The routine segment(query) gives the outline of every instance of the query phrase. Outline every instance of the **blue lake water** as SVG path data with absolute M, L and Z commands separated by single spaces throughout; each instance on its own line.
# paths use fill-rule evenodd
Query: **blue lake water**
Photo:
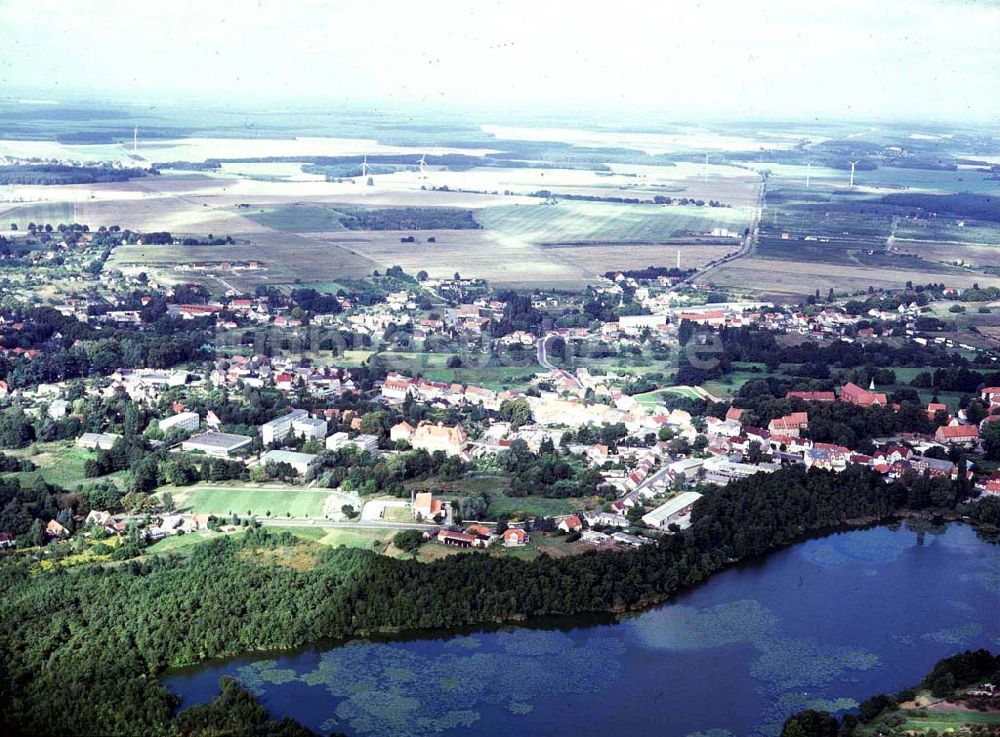
M 275 717 L 291 716 L 317 732 L 340 731 L 352 735 L 546 735 L 611 734 L 714 737 L 777 734 L 786 715 L 801 708 L 846 709 L 868 696 L 912 686 L 939 659 L 964 648 L 1000 647 L 1000 547 L 979 540 L 971 528 L 955 525 L 936 532 L 918 533 L 904 527 L 854 531 L 811 540 L 725 572 L 667 604 L 611 624 L 560 623 L 412 639 L 356 642 L 206 664 L 167 675 L 165 685 L 182 698 L 182 708 L 214 698 L 221 675 L 235 676 Z

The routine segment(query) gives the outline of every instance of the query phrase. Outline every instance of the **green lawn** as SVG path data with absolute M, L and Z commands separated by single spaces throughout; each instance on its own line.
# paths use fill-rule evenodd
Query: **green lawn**
M 499 495 L 493 495 L 491 499 L 487 513 L 487 517 L 491 519 L 501 516 L 521 519 L 531 516 L 556 516 L 570 513 L 581 507 L 580 499 L 560 499 L 530 496 L 526 497 L 511 497 Z
M 38 466 L 37 470 L 29 472 L 21 472 L 9 475 L 18 478 L 25 487 L 34 482 L 36 478 L 41 477 L 47 482 L 69 490 L 74 490 L 79 486 L 87 486 L 99 481 L 109 480 L 120 481 L 125 477 L 125 471 L 99 478 L 87 478 L 84 474 L 84 465 L 87 460 L 95 457 L 96 452 L 76 447 L 73 441 L 57 441 L 59 442 L 36 443 L 24 449 L 5 452 L 18 457 L 29 459 Z
M 641 406 L 648 407 L 654 407 L 663 403 L 664 399 L 664 389 L 657 389 L 652 391 L 640 394 L 633 395 L 633 397 Z
M 381 551 L 391 540 L 395 532 L 391 530 L 353 529 L 343 528 L 327 528 L 273 527 L 269 526 L 268 529 L 275 532 L 286 531 L 297 537 L 333 547 L 338 547 L 342 545 L 349 548 L 374 549 L 376 542 Z
M 335 281 L 319 281 L 317 282 L 306 282 L 296 286 L 299 288 L 310 288 L 322 293 L 331 294 L 335 294 L 342 289 L 346 291 L 347 289 L 345 286 Z
M 147 553 L 157 553 L 169 551 L 181 550 L 203 542 L 215 536 L 217 533 L 202 530 L 197 532 L 168 536 L 154 543 L 145 549 Z
M 958 732 L 959 728 L 966 724 L 989 725 L 1000 725 L 1000 714 L 996 713 L 973 711 L 946 711 L 903 709 L 895 712 L 887 712 L 885 716 L 889 717 L 898 716 L 905 718 L 906 722 L 895 729 L 901 734 L 925 734 L 930 730 L 936 730 L 939 735 Z M 881 717 L 865 725 L 858 731 L 858 735 L 876 735 L 885 717 Z
M 661 390 L 663 394 L 674 395 L 694 400 L 697 400 L 701 398 L 699 394 L 691 387 L 687 386 L 672 386 L 670 387 L 665 387 Z
M 200 486 L 187 489 L 169 489 L 178 508 L 197 514 L 226 515 L 233 513 L 244 516 L 250 513 L 256 516 L 266 516 L 269 511 L 271 517 L 283 517 L 290 513 L 292 517 L 305 518 L 311 517 L 322 518 L 324 505 L 329 495 L 320 490 L 257 488 L 223 487 Z
M 467 364 L 460 368 L 447 368 L 447 363 L 456 353 L 433 353 L 386 351 L 377 353 L 378 360 L 389 369 L 398 371 L 411 376 L 419 374 L 432 381 L 481 386 L 497 391 L 512 387 L 522 387 L 537 373 L 544 370 L 537 364 L 533 350 L 524 353 L 524 365 L 505 366 L 496 364 L 497 358 L 478 354 L 465 358 Z M 486 365 L 479 365 L 480 359 Z

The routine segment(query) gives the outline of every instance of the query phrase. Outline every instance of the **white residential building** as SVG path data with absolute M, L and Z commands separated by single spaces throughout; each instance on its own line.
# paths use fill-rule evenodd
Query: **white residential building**
M 690 525 L 690 513 L 693 506 L 702 496 L 699 492 L 683 492 L 643 516 L 642 520 L 647 526 L 658 529 L 667 528 L 671 523 L 679 525 L 682 529 Z
M 284 415 L 261 425 L 260 430 L 264 445 L 268 445 L 276 441 L 284 441 L 292 430 L 293 423 L 297 420 L 308 419 L 308 412 L 303 409 L 294 409 Z
M 173 429 L 177 429 L 187 431 L 195 431 L 199 428 L 200 420 L 198 413 L 194 412 L 182 412 L 177 414 L 163 419 L 159 421 L 158 426 L 161 431 L 166 433 Z

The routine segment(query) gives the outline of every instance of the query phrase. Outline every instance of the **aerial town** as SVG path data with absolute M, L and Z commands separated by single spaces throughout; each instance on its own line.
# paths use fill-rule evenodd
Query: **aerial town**
M 432 2 L 1 0 L 0 30 L 0 737 L 1000 737 L 1000 3 L 996 0 L 881 0 L 660 3 Z
M 49 269 L 68 281 L 69 291 L 43 303 L 6 308 L 0 318 L 8 380 L 4 381 L 3 444 L 13 478 L 48 480 L 78 465 L 72 497 L 39 516 L 13 502 L 0 519 L 3 544 L 27 546 L 88 536 L 93 525 L 116 537 L 133 528 L 140 545 L 194 532 L 196 539 L 258 525 L 354 532 L 387 555 L 416 554 L 420 544 L 564 554 L 648 544 L 686 528 L 704 484 L 720 486 L 792 465 L 841 473 L 853 465 L 871 468 L 888 482 L 965 478 L 981 496 L 1000 495 L 1000 476 L 991 463 L 1000 453 L 1000 380 L 996 349 L 957 341 L 933 315 L 934 306 L 992 297 L 991 293 L 932 284 L 897 295 L 865 293 L 793 305 L 717 296 L 676 270 L 612 274 L 581 296 L 539 292 L 528 297 L 494 290 L 480 280 L 416 278 L 398 267 L 330 296 L 308 289 L 212 294 L 196 284 L 159 282 L 145 273 L 87 272 L 88 258 L 127 240 L 118 228 L 30 225 L 26 236 L 11 232 L 8 249 L 46 234 L 19 291 L 28 294 Z M 150 348 L 146 364 L 133 353 L 102 354 L 102 336 L 166 332 L 209 336 L 209 341 L 171 361 Z M 42 563 L 88 550 L 69 544 L 46 548 Z M 749 375 L 741 387 L 719 383 L 736 361 Z M 67 253 L 83 268 L 69 277 Z M 887 345 L 900 356 L 894 363 L 880 355 Z M 95 348 L 82 348 L 77 333 L 90 336 Z M 678 377 L 664 389 L 664 370 Z

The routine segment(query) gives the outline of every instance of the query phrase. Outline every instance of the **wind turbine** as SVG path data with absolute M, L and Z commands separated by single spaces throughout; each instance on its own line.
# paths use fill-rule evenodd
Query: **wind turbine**
M 850 177 L 849 188 L 854 188 L 854 183 L 855 167 L 858 161 L 850 161 L 851 166 Z
M 811 163 L 812 162 L 807 162 L 807 167 L 805 183 L 805 187 L 808 188 L 810 187 Z
M 133 153 L 138 155 L 138 129 L 135 125 L 133 133 Z
M 363 161 L 361 167 L 361 175 L 363 180 L 361 193 L 364 197 L 366 194 L 367 179 L 371 168 L 367 161 L 367 154 L 364 154 Z
M 426 155 L 422 153 L 422 155 L 418 162 L 419 168 L 420 178 L 426 178 L 425 173 L 426 165 Z
M 707 152 L 705 155 L 705 161 L 703 171 L 703 182 L 707 184 L 708 174 L 708 161 L 709 157 Z

